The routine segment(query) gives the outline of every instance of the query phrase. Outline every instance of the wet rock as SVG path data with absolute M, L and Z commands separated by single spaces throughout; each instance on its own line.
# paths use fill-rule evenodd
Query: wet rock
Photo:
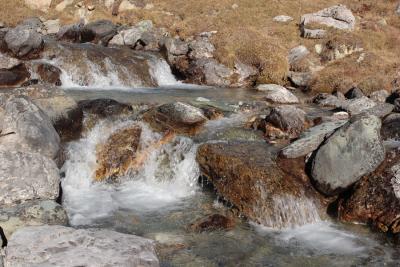
M 385 103 L 387 98 L 389 97 L 389 93 L 385 90 L 378 90 L 380 91 L 376 91 L 372 93 L 371 93 L 369 97 L 374 101 L 380 103 Z
M 0 88 L 3 88 L 18 87 L 24 84 L 29 79 L 30 75 L 30 74 L 25 65 L 19 65 L 9 69 L 0 69 Z
M 356 182 L 364 175 L 374 171 L 385 158 L 385 150 L 380 137 L 381 122 L 379 118 L 371 116 L 352 117 L 351 121 L 338 130 L 330 137 L 326 141 L 319 149 L 316 153 L 312 163 L 311 174 L 317 188 L 326 195 L 334 195 L 343 191 Z
M 75 229 L 62 226 L 38 226 L 36 227 L 28 227 L 21 229 L 14 233 L 10 239 L 6 250 L 5 263 L 6 266 L 83 266 L 91 267 L 100 266 L 135 266 L 154 267 L 159 266 L 159 262 L 157 258 L 153 241 L 132 235 L 124 234 L 108 230 L 94 229 Z
M 354 187 L 348 195 L 348 197 L 344 197 L 339 200 L 338 211 L 339 219 L 346 222 L 369 224 L 383 232 L 394 234 L 400 234 L 400 169 L 398 152 L 393 153 L 389 153 L 388 157 L 380 167 L 372 173 L 363 177 L 360 181 L 356 183 Z
M 119 177 L 124 176 L 132 166 L 136 158 L 136 152 L 139 145 L 142 128 L 136 125 L 131 127 L 125 128 L 118 131 L 111 135 L 104 144 L 97 145 L 96 154 L 98 168 L 95 173 L 95 181 L 111 180 L 115 180 Z
M 294 104 L 299 103 L 299 99 L 297 97 L 284 87 L 279 85 L 273 84 L 261 84 L 256 87 L 257 90 L 265 93 L 265 99 L 273 103 L 282 104 Z
M 50 159 L 37 153 L 13 151 L 14 150 L 0 150 L 0 158 L 2 163 L 0 167 L 0 205 L 8 205 L 22 203 L 29 200 L 41 199 L 44 200 L 55 200 L 59 194 L 59 186 L 60 180 L 59 171 L 55 163 Z
M 194 223 L 190 225 L 190 229 L 195 232 L 215 231 L 218 230 L 229 230 L 235 227 L 235 221 L 231 218 L 218 214 L 214 214 L 195 222 Z
M 9 50 L 11 50 L 14 55 L 18 57 L 34 57 L 40 52 L 43 47 L 43 41 L 42 37 L 36 30 L 32 29 L 28 26 L 20 25 L 8 31 L 5 36 L 5 42 Z
M 112 23 L 111 21 L 105 20 L 99 20 L 89 23 L 82 27 L 81 34 L 81 41 L 84 42 L 91 42 L 100 43 L 104 45 L 107 45 L 110 40 L 117 34 L 117 26 Z
M 348 99 L 352 99 L 361 98 L 365 96 L 364 94 L 359 88 L 355 87 L 353 88 L 351 88 L 347 93 L 346 91 L 345 97 Z
M 129 105 L 117 102 L 117 101 L 110 99 L 97 99 L 93 100 L 84 100 L 79 102 L 78 104 L 79 108 L 83 110 L 83 112 L 97 115 L 101 118 L 104 118 L 112 116 L 119 115 L 124 113 L 128 113 L 132 111 L 132 107 Z
M 306 113 L 302 110 L 294 106 L 284 105 L 282 106 L 276 107 L 272 109 L 270 114 L 267 116 L 266 121 L 271 124 L 275 127 L 283 131 L 288 134 L 289 138 L 297 137 L 300 133 L 304 131 L 306 122 L 305 115 Z
M 265 143 L 257 142 L 221 142 L 219 143 L 207 143 L 200 146 L 197 155 L 197 160 L 200 166 L 202 172 L 213 185 L 219 195 L 232 204 L 242 214 L 251 220 L 269 227 L 279 228 L 304 224 L 319 218 L 317 205 L 312 201 L 319 202 L 315 199 L 311 200 L 306 196 L 308 193 L 308 186 L 296 179 L 295 177 L 289 176 L 280 169 L 275 162 L 276 158 L 277 149 Z
M 5 149 L 9 149 L 23 151 L 31 151 L 39 153 L 50 158 L 55 158 L 58 153 L 60 145 L 60 139 L 49 118 L 40 108 L 27 98 L 23 97 L 17 97 L 8 100 L 5 106 L 4 118 L 2 126 L 2 133 L 3 135 L 0 139 L 0 148 Z
M 286 158 L 297 158 L 305 156 L 314 151 L 323 143 L 325 139 L 331 135 L 334 131 L 344 125 L 348 120 L 338 120 L 340 121 L 326 122 L 311 128 L 302 133 L 298 139 L 286 147 L 281 151 L 281 155 Z
M 45 225 L 43 224 L 54 225 L 68 225 L 68 218 L 66 212 L 61 205 L 55 202 L 50 200 L 46 200 L 42 201 L 35 200 L 33 201 L 29 201 L 22 204 L 10 206 L 2 206 L 0 209 L 0 225 L 3 229 L 6 237 L 10 238 L 13 233 L 17 230 L 24 227 L 28 226 Z
M 400 130 L 399 132 L 400 126 L 400 114 L 394 113 L 396 114 L 391 114 L 388 116 L 383 120 L 381 133 L 384 140 L 391 139 L 399 139 L 400 137 Z
M 320 25 L 331 27 L 341 30 L 353 30 L 355 25 L 356 20 L 350 9 L 343 5 L 336 5 L 319 11 L 315 13 L 308 14 L 302 15 L 300 24 L 303 28 L 309 25 L 319 24 Z
M 151 110 L 144 114 L 144 120 L 150 124 L 154 129 L 161 131 L 170 131 L 180 133 L 193 133 L 197 131 L 199 127 L 205 123 L 207 119 L 204 115 L 201 109 L 197 108 L 185 103 L 180 102 L 171 103 L 162 105 Z
M 4 54 L 0 53 L 0 70 L 9 70 L 14 68 L 18 66 L 22 63 L 20 60 L 10 57 Z
M 50 7 L 52 0 L 25 0 L 25 4 L 31 9 L 38 10 L 45 12 L 47 12 Z
M 395 107 L 394 108 L 394 112 L 400 113 L 400 98 L 398 98 L 394 100 L 393 103 Z
M 293 21 L 293 18 L 289 16 L 285 15 L 280 15 L 275 17 L 274 16 L 273 21 L 278 22 L 286 22 Z
M 41 64 L 35 66 L 35 70 L 38 75 L 39 75 L 40 79 L 42 82 L 58 86 L 62 86 L 60 77 L 62 73 L 60 69 L 57 67 L 50 64 L 45 63 L 41 63 Z

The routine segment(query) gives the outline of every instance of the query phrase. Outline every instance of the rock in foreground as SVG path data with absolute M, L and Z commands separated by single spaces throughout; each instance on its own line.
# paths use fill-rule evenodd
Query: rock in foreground
M 43 199 L 55 200 L 59 194 L 59 186 L 60 180 L 59 171 L 56 165 L 52 160 L 37 153 L 20 152 L 11 150 L 9 151 L 0 151 L 0 205 L 9 204 L 17 204 L 28 200 Z
M 374 171 L 385 158 L 385 150 L 380 137 L 381 122 L 379 118 L 375 116 L 364 116 L 362 117 L 355 117 L 347 124 L 335 132 L 320 148 L 317 152 L 313 161 L 312 166 L 311 174 L 317 188 L 326 195 L 333 195 L 341 192 L 360 179 L 364 175 Z
M 369 224 L 383 232 L 398 234 L 400 233 L 400 173 L 399 154 L 390 154 L 385 161 L 377 170 L 361 179 L 354 187 L 349 197 L 339 200 L 339 219 L 346 222 Z
M 228 201 L 249 219 L 269 227 L 279 228 L 300 225 L 313 222 L 319 219 L 318 202 L 317 198 L 311 200 L 308 196 L 315 198 L 308 189 L 308 185 L 294 177 L 284 173 L 275 162 L 277 149 L 263 142 L 222 142 L 220 143 L 208 143 L 199 147 L 197 157 L 202 172 L 213 185 L 219 194 Z
M 128 267 L 134 266 L 153 267 L 160 266 L 155 252 L 154 243 L 150 240 L 135 236 L 119 233 L 113 231 L 92 229 L 81 230 L 60 226 L 40 226 L 38 227 L 28 227 L 20 230 L 13 234 L 9 242 L 6 250 L 5 267 L 48 266 L 70 267 L 74 266 L 97 267 L 115 266 Z

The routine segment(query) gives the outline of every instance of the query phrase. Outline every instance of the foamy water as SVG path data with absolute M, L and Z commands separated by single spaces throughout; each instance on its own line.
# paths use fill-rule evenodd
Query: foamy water
M 63 168 L 66 177 L 62 180 L 63 194 L 63 203 L 68 213 L 71 225 L 85 225 L 94 223 L 96 220 L 110 216 L 118 209 L 128 209 L 140 212 L 146 212 L 167 207 L 187 197 L 194 195 L 198 189 L 197 182 L 199 175 L 199 169 L 195 160 L 196 152 L 196 147 L 190 139 L 182 137 L 177 137 L 171 142 L 151 151 L 144 165 L 134 174 L 121 178 L 121 183 L 117 184 L 97 183 L 93 181 L 93 176 L 97 166 L 96 161 L 96 146 L 106 141 L 113 132 L 136 123 L 131 121 L 125 122 L 115 122 L 103 121 L 96 126 L 81 140 L 69 144 L 68 151 L 69 158 Z M 156 141 L 161 139 L 161 135 L 153 132 L 144 123 L 139 123 L 142 128 L 140 147 L 145 148 Z

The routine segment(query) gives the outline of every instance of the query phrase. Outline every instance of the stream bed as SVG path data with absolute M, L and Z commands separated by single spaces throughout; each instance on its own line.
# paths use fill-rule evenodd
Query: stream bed
M 374 233 L 365 226 L 359 225 L 347 225 L 332 221 L 317 218 L 313 223 L 287 229 L 270 229 L 239 218 L 235 219 L 235 226 L 229 230 L 197 232 L 189 228 L 193 222 L 213 214 L 230 214 L 230 210 L 209 187 L 199 182 L 200 172 L 196 162 L 196 147 L 203 142 L 211 142 L 216 139 L 215 131 L 228 130 L 244 123 L 245 116 L 241 113 L 206 124 L 204 132 L 196 139 L 176 135 L 173 141 L 153 150 L 140 170 L 134 174 L 123 178 L 116 184 L 93 182 L 96 160 L 95 152 L 96 146 L 117 130 L 133 124 L 140 124 L 143 130 L 140 142 L 142 146 L 146 146 L 153 141 L 161 139 L 161 135 L 152 131 L 145 123 L 125 119 L 109 121 L 105 120 L 99 122 L 79 140 L 67 144 L 68 159 L 63 167 L 64 177 L 62 182 L 63 192 L 63 203 L 68 213 L 71 225 L 75 227 L 96 227 L 112 229 L 120 232 L 133 234 L 156 240 L 161 266 L 397 266 L 400 261 L 400 248 L 382 234 Z M 150 89 L 108 90 L 70 89 L 65 91 L 76 100 L 108 98 L 130 104 L 163 103 L 173 101 L 210 101 L 219 105 L 234 108 L 238 106 L 240 101 L 249 101 L 258 99 L 259 94 L 245 90 L 219 89 L 204 87 L 181 86 L 175 87 Z

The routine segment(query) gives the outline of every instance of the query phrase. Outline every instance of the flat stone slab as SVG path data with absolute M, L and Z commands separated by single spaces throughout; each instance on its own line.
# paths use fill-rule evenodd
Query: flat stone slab
M 286 147 L 281 151 L 281 155 L 286 158 L 298 158 L 306 155 L 312 152 L 318 148 L 325 139 L 325 138 L 331 134 L 337 129 L 344 125 L 348 120 L 340 120 L 338 121 L 328 122 L 318 125 L 307 130 L 300 135 L 300 138 L 295 141 Z
M 132 235 L 124 234 L 108 230 L 94 229 L 77 229 L 61 226 L 34 226 L 21 229 L 14 233 L 9 240 L 4 261 L 6 267 L 29 267 L 27 266 L 46 267 L 54 266 L 63 267 L 75 267 L 79 266 L 92 267 L 107 267 L 111 266 L 128 267 L 134 266 L 149 267 L 155 267 L 160 265 L 156 255 L 153 241 L 148 239 Z

